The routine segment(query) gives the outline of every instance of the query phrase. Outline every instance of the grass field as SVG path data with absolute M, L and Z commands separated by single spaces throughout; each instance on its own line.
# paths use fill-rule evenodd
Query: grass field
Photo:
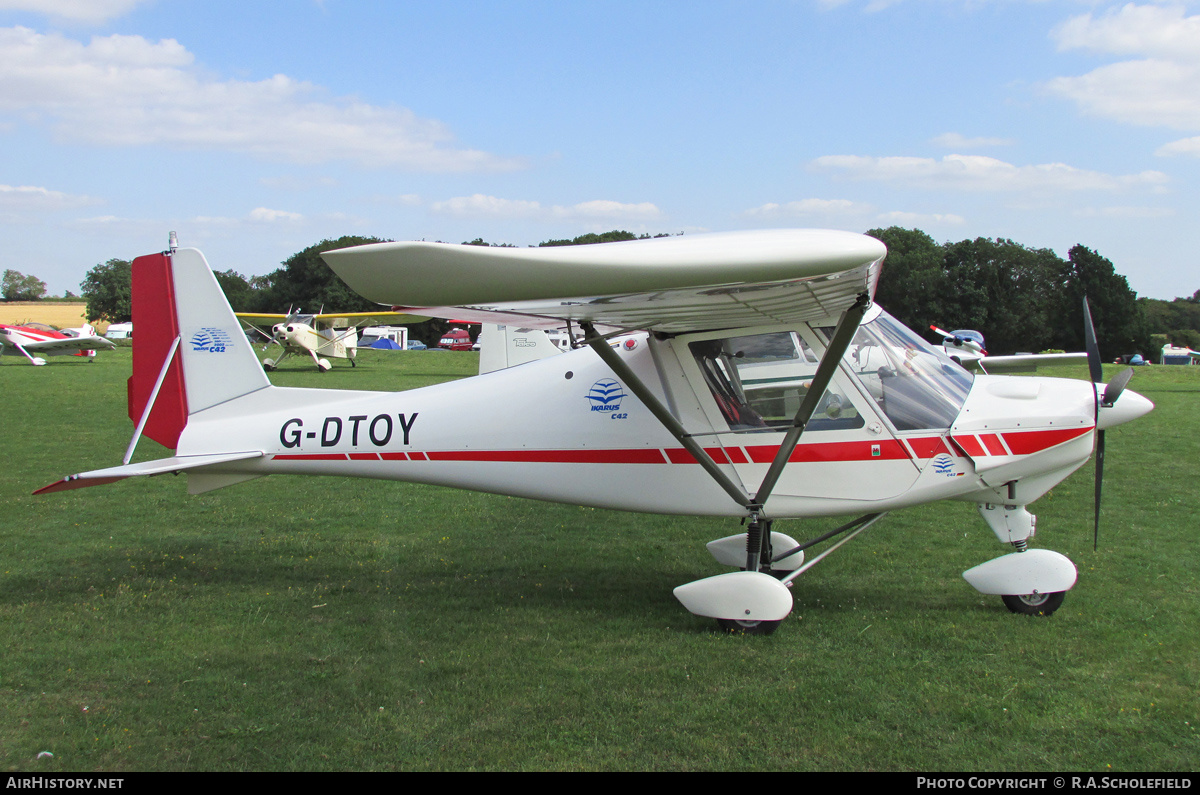
M 670 594 L 673 586 L 720 572 L 702 545 L 737 529 L 728 521 L 636 515 L 397 483 L 272 477 L 189 498 L 182 478 L 143 479 L 35 498 L 29 492 L 68 473 L 118 464 L 133 428 L 124 411 L 129 349 L 118 349 L 88 362 L 57 359 L 39 369 L 5 356 L 0 371 L 8 411 L 0 435 L 8 464 L 0 498 L 0 760 L 13 771 L 254 770 L 612 770 L 1195 771 L 1200 764 L 1200 663 L 1196 489 L 1200 479 L 1200 367 L 1140 368 L 1131 386 L 1158 404 L 1149 416 L 1109 432 L 1101 549 L 1092 552 L 1090 464 L 1037 503 L 1039 546 L 1059 550 L 1077 562 L 1081 579 L 1054 617 L 1039 619 L 1008 614 L 998 598 L 979 595 L 960 578 L 961 571 L 1005 552 L 970 504 L 941 503 L 895 513 L 797 580 L 793 615 L 770 637 L 731 637 L 683 609 Z M 299 363 L 271 375 L 277 384 L 370 389 L 404 389 L 471 373 L 476 354 L 363 352 L 361 366 L 320 374 Z M 782 526 L 801 538 L 834 525 Z M 138 459 L 166 454 L 143 440 Z

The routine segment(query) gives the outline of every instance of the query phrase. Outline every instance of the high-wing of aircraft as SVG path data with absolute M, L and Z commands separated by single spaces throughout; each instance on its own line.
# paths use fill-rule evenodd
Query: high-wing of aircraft
M 187 474 L 189 493 L 201 493 L 268 475 L 337 475 L 435 484 L 558 502 L 645 512 L 729 517 L 746 528 L 707 545 L 718 563 L 736 569 L 678 587 L 674 593 L 687 609 L 735 632 L 768 633 L 790 613 L 794 580 L 892 510 L 941 499 L 969 500 L 1008 552 L 963 573 L 979 592 L 999 595 L 1014 613 L 1050 614 L 1077 580 L 1075 565 L 1060 553 L 1030 547 L 1036 520 L 1027 507 L 1103 449 L 1104 430 L 1150 411 L 1151 402 L 1125 388 L 1130 370 L 1103 386 L 1097 354 L 1090 381 L 971 374 L 871 302 L 886 251 L 873 237 L 827 230 L 775 230 L 675 237 L 589 246 L 521 249 L 410 242 L 376 244 L 324 253 L 325 260 L 348 285 L 369 299 L 425 315 L 530 328 L 570 328 L 580 348 L 466 379 L 394 394 L 271 386 L 199 250 L 182 248 L 138 258 L 133 265 L 134 310 L 142 344 L 135 348 L 128 409 L 137 428 L 121 465 L 70 476 L 39 490 L 39 494 L 170 472 Z M 802 542 L 772 528 L 779 519 L 846 516 L 857 518 Z M 141 434 L 176 451 L 170 458 L 129 464 Z
M 88 325 L 75 329 L 59 330 L 42 323 L 30 323 L 18 326 L 0 324 L 0 354 L 12 349 L 24 356 L 35 366 L 46 365 L 45 356 L 74 355 L 94 359 L 97 350 L 115 348 L 115 343 L 95 334 L 95 329 Z
M 377 312 L 305 314 L 301 312 L 291 312 L 287 314 L 235 313 L 243 324 L 256 329 L 260 326 L 271 326 L 271 335 L 261 332 L 268 342 L 280 346 L 280 355 L 262 360 L 263 369 L 273 371 L 288 356 L 293 354 L 310 357 L 318 370 L 325 373 L 332 367 L 328 357 L 348 359 L 352 366 L 356 366 L 357 344 L 357 332 L 360 327 L 376 323 L 395 324 L 418 322 L 427 319 L 398 312 L 381 311 Z
M 948 332 L 931 325 L 929 329 L 943 338 L 942 347 L 945 354 L 968 370 L 986 373 L 1004 373 L 1018 371 L 1034 371 L 1040 365 L 1078 364 L 1086 361 L 1088 353 L 1078 352 L 1004 355 L 988 356 L 983 335 L 976 330 L 959 330 Z

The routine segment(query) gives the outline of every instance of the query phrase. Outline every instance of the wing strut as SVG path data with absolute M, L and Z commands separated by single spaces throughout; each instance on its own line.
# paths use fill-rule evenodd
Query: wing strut
M 807 423 L 816 409 L 871 303 L 869 296 L 864 293 L 859 296 L 855 303 L 842 314 L 802 403 L 775 457 L 749 507 L 754 511 L 761 510 L 770 495 L 791 455 L 798 443 Z
M 579 323 L 585 334 L 584 341 L 624 382 L 635 395 L 674 437 L 696 460 L 727 494 L 740 505 L 753 510 L 754 506 L 746 491 L 734 482 L 693 438 L 687 434 L 682 425 L 614 351 L 603 336 L 597 334 L 593 324 L 587 320 Z

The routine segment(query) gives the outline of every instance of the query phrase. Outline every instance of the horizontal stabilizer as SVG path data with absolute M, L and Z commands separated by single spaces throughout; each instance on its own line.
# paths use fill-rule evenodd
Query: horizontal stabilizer
M 263 451 L 248 451 L 244 452 L 202 455 L 179 456 L 109 468 L 69 476 L 37 490 L 33 494 L 42 494 L 108 484 L 131 477 L 142 476 L 150 476 L 183 471 L 220 464 L 262 457 Z

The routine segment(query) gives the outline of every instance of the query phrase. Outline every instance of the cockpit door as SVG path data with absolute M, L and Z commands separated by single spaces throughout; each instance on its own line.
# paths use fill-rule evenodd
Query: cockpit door
M 808 389 L 824 351 L 825 338 L 805 325 L 796 328 L 697 334 L 675 340 L 683 344 L 680 359 L 721 445 L 740 478 L 752 494 L 764 477 Z M 818 513 L 821 500 L 881 500 L 895 497 L 910 488 L 920 473 L 907 447 L 900 443 L 843 364 L 829 385 L 769 500 L 776 513 L 792 513 L 786 504 L 794 499 L 806 501 L 805 513 Z

